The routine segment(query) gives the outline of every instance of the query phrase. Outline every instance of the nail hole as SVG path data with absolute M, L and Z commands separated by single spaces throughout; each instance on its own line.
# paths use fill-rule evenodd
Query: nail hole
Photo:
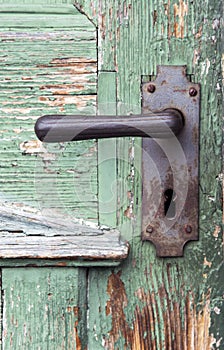
M 164 214 L 167 219 L 174 219 L 176 214 L 176 205 L 175 201 L 176 197 L 176 193 L 172 190 L 174 189 L 167 189 L 164 193 L 164 199 L 165 197 L 164 204 Z

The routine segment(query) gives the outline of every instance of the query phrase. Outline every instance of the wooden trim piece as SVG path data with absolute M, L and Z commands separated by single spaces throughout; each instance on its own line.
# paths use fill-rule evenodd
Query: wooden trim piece
M 77 236 L 73 235 L 67 236 L 55 236 L 51 237 L 43 236 L 27 236 L 21 233 L 17 233 L 15 232 L 1 237 L 0 256 L 3 259 L 48 259 L 46 260 L 60 259 L 81 260 L 78 265 L 82 266 L 82 261 L 89 261 L 88 265 L 95 265 L 95 262 L 103 261 L 105 266 L 108 260 L 109 265 L 118 264 L 118 262 L 126 258 L 128 253 L 128 244 L 124 242 L 120 241 L 120 233 L 115 230 L 110 230 L 106 231 L 102 230 L 98 236 Z M 0 265 L 4 265 L 4 261 L 2 259 Z M 30 263 L 27 261 L 26 266 Z
M 8 0 L 2 0 L 0 4 L 0 13 L 30 13 L 35 14 L 39 13 L 56 14 L 71 14 L 78 13 L 73 4 L 73 0 L 62 1 L 54 0 L 50 1 L 40 0 L 36 3 L 32 3 L 29 1 L 21 3 L 17 1 L 11 3 L 10 4 Z
M 98 4 L 95 3 L 97 2 L 92 2 L 90 6 L 89 1 L 84 0 L 80 0 L 76 1 L 76 0 L 74 1 L 74 5 L 81 14 L 84 14 L 96 27 L 98 24 L 98 20 L 97 16 L 98 14 L 96 10 Z
M 0 266 L 26 266 L 28 265 L 43 266 L 47 265 L 52 266 L 94 266 L 96 265 L 105 266 L 117 265 L 128 256 L 129 244 L 120 240 L 120 232 L 106 227 L 99 227 L 95 224 L 79 219 L 72 219 L 68 217 L 54 217 L 50 211 L 45 216 L 40 213 L 37 214 L 17 211 L 8 207 L 0 206 Z
M 116 142 L 117 141 L 113 138 L 105 140 L 98 140 L 98 168 L 99 208 L 99 223 L 112 227 L 116 227 L 117 222 L 116 218 L 117 208 L 117 188 L 116 183 L 117 179 Z M 110 72 L 100 71 L 98 78 L 98 114 L 101 115 L 107 114 L 108 115 L 116 115 L 117 110 L 116 107 L 116 72 Z

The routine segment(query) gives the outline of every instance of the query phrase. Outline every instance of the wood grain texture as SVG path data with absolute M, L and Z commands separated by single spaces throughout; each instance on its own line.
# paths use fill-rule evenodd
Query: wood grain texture
M 24 212 L 34 211 L 39 208 L 45 210 L 50 207 L 57 212 L 63 213 L 70 216 L 70 221 L 74 217 L 82 218 L 97 222 L 97 166 L 96 145 L 94 141 L 84 142 L 77 144 L 58 144 L 50 147 L 37 141 L 33 130 L 36 119 L 43 114 L 82 113 L 95 114 L 96 98 L 96 31 L 94 26 L 74 8 L 71 1 L 32 1 L 32 3 L 24 1 L 11 2 L 1 1 L 0 6 L 0 60 L 1 64 L 0 73 L 0 142 L 2 151 L 0 158 L 1 172 L 0 176 L 1 194 L 1 204 L 8 203 L 14 208 L 22 208 Z
M 36 140 L 33 128 L 36 118 L 43 114 L 75 112 L 84 113 L 95 113 L 96 95 L 96 34 L 95 27 L 75 10 L 70 0 L 54 0 L 12 1 L 0 1 L 0 63 L 0 110 L 1 148 L 0 165 L 1 169 L 0 182 L 1 186 L 0 213 L 1 239 L 9 241 L 5 246 L 6 255 L 11 253 L 16 259 L 1 259 L 0 266 L 14 266 L 14 268 L 3 269 L 1 306 L 2 338 L 1 349 L 66 349 L 87 350 L 86 332 L 87 306 L 86 298 L 87 290 L 85 270 L 62 268 L 69 266 L 81 266 L 68 258 L 62 259 L 59 251 L 67 247 L 67 255 L 71 255 L 73 250 L 71 242 L 65 240 L 65 236 L 71 237 L 75 234 L 99 234 L 99 229 L 87 227 L 86 222 L 97 221 L 97 171 L 96 142 L 79 143 L 76 148 L 72 145 L 54 145 L 50 149 Z M 34 269 L 35 266 L 51 266 L 57 266 L 61 269 Z M 41 250 L 47 259 L 35 260 Z M 77 222 L 74 217 L 83 217 L 83 224 L 76 226 Z M 53 249 L 56 254 L 53 264 L 49 258 Z M 85 247 L 84 241 L 79 237 L 77 243 Z M 90 239 L 87 244 L 91 250 L 93 246 Z M 102 247 L 98 247 L 96 251 L 102 253 Z M 48 237 L 49 231 L 53 232 L 53 237 Z M 24 253 L 30 259 L 22 259 Z M 16 245 L 16 235 L 20 243 Z M 25 265 L 26 269 L 17 268 Z M 30 270 L 26 265 L 33 266 Z M 30 243 L 27 255 L 28 241 Z
M 115 230 L 92 230 L 92 236 L 90 228 L 88 232 L 85 226 L 77 225 L 76 236 L 73 231 L 72 233 L 45 229 L 47 228 L 39 225 L 37 234 L 33 234 L 32 230 L 28 235 L 24 232 L 14 231 L 9 232 L 8 230 L 0 233 L 1 244 L 0 251 L 0 266 L 13 266 L 14 262 L 13 259 L 28 259 L 22 263 L 22 266 L 30 265 L 30 259 L 43 259 L 47 261 L 49 265 L 54 265 L 54 259 L 60 259 L 66 265 L 66 259 L 74 261 L 74 266 L 90 265 L 88 266 L 99 265 L 101 261 L 103 266 L 110 265 L 118 265 L 122 259 L 127 258 L 129 247 L 128 243 L 120 241 L 120 232 Z M 39 260 L 34 264 L 38 267 Z M 78 230 L 81 234 L 77 234 Z M 40 265 L 44 263 L 40 262 Z
M 116 227 L 117 223 L 116 217 L 117 209 L 117 160 L 116 162 L 117 154 L 116 139 L 111 138 L 106 140 L 98 140 L 98 183 L 99 193 L 98 197 L 99 205 L 99 223 L 102 225 L 107 225 L 112 228 Z M 98 114 L 103 115 L 109 115 L 113 116 L 117 115 L 116 96 L 116 72 L 108 72 L 100 71 L 98 75 Z
M 86 349 L 85 333 L 83 319 L 85 319 L 86 305 L 86 299 L 85 270 L 71 269 L 63 269 L 58 270 L 45 268 L 37 270 L 27 269 L 19 269 L 15 274 L 15 269 L 7 269 L 3 270 L 2 282 L 3 298 L 4 303 L 3 308 L 4 319 L 3 324 L 4 329 L 3 334 L 2 348 L 5 350 L 12 349 L 47 349 L 51 350 Z
M 118 148 L 119 158 L 124 159 L 119 164 L 118 175 L 123 181 L 118 191 L 120 206 L 119 221 L 123 235 L 131 244 L 131 253 L 128 260 L 113 271 L 91 270 L 90 279 L 90 294 L 89 349 L 133 349 L 180 350 L 191 349 L 195 350 L 224 349 L 223 326 L 224 303 L 223 298 L 223 248 L 221 191 L 222 171 L 221 148 L 222 144 L 221 117 L 222 96 L 221 83 L 221 27 L 222 5 L 220 1 L 193 1 L 171 0 L 165 2 L 161 0 L 150 1 L 124 0 L 120 1 L 88 0 L 79 0 L 75 2 L 80 11 L 86 14 L 98 27 L 99 69 L 117 71 L 117 97 L 119 114 L 123 108 L 127 113 L 141 108 L 140 84 L 142 75 L 156 75 L 156 64 L 187 65 L 187 71 L 192 81 L 201 83 L 202 98 L 201 102 L 200 173 L 200 242 L 188 244 L 185 250 L 185 257 L 180 259 L 156 259 L 154 247 L 149 243 L 142 243 L 140 239 L 141 197 L 140 153 L 138 140 L 120 141 Z

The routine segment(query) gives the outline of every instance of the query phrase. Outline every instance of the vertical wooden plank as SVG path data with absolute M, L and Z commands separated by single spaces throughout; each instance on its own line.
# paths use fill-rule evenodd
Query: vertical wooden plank
M 30 268 L 10 269 L 3 269 L 3 281 L 2 286 L 3 296 L 3 350 L 16 349 L 31 350 L 29 349 L 41 350 L 45 349 L 54 350 L 70 350 L 74 349 L 79 350 L 86 348 L 85 330 L 86 320 L 86 274 L 85 270 L 79 270 L 75 268 L 68 269 L 62 268 L 56 269 L 44 268 L 36 269 Z
M 223 317 L 224 311 L 223 288 L 223 250 L 221 182 L 223 177 L 221 152 L 222 144 L 222 114 L 221 35 L 223 9 L 220 0 L 211 1 L 207 0 L 192 1 L 172 0 L 164 2 L 163 0 L 124 0 L 118 1 L 108 0 L 76 0 L 77 6 L 98 24 L 99 52 L 101 70 L 115 65 L 117 73 L 117 100 L 126 106 L 126 112 L 131 111 L 133 104 L 141 105 L 140 86 L 141 75 L 156 75 L 156 65 L 187 65 L 187 71 L 193 81 L 201 83 L 201 94 L 200 183 L 200 242 L 188 244 L 185 250 L 184 258 L 176 259 L 156 259 L 154 247 L 149 243 L 141 243 L 141 178 L 134 169 L 139 160 L 135 141 L 128 147 L 124 140 L 117 151 L 127 162 L 118 171 L 123 180 L 131 176 L 132 183 L 130 201 L 132 212 L 121 210 L 119 223 L 122 233 L 128 240 L 131 245 L 131 252 L 127 261 L 116 270 L 90 270 L 90 294 L 89 345 L 91 349 L 172 350 L 207 350 L 224 348 L 224 328 Z M 114 17 L 118 18 L 115 24 Z
M 113 139 L 104 139 L 98 141 L 98 175 L 99 197 L 98 196 L 99 204 L 99 223 L 105 225 L 112 227 L 116 227 L 117 222 L 116 218 L 117 206 L 117 172 L 116 149 L 116 140 L 112 138 Z M 98 113 L 101 115 L 116 115 L 116 72 L 106 72 L 100 71 L 98 78 Z
M 2 269 L 0 269 L 0 284 L 1 288 L 0 293 L 0 303 L 1 307 L 0 314 L 0 347 L 2 350 L 2 345 L 3 329 L 3 310 L 2 295 L 3 295 L 2 292 Z

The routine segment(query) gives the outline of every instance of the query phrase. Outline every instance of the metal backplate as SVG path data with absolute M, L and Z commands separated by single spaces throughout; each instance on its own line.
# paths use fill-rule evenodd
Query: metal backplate
M 142 240 L 150 240 L 156 247 L 157 256 L 166 257 L 183 256 L 183 246 L 189 241 L 198 240 L 198 164 L 199 142 L 199 117 L 200 85 L 189 82 L 186 76 L 186 66 L 157 66 L 157 76 L 155 80 L 142 84 L 142 113 L 157 112 L 171 108 L 181 111 L 184 118 L 184 127 L 177 137 L 166 139 L 157 139 L 143 138 L 143 145 L 142 166 L 143 182 L 142 205 Z

